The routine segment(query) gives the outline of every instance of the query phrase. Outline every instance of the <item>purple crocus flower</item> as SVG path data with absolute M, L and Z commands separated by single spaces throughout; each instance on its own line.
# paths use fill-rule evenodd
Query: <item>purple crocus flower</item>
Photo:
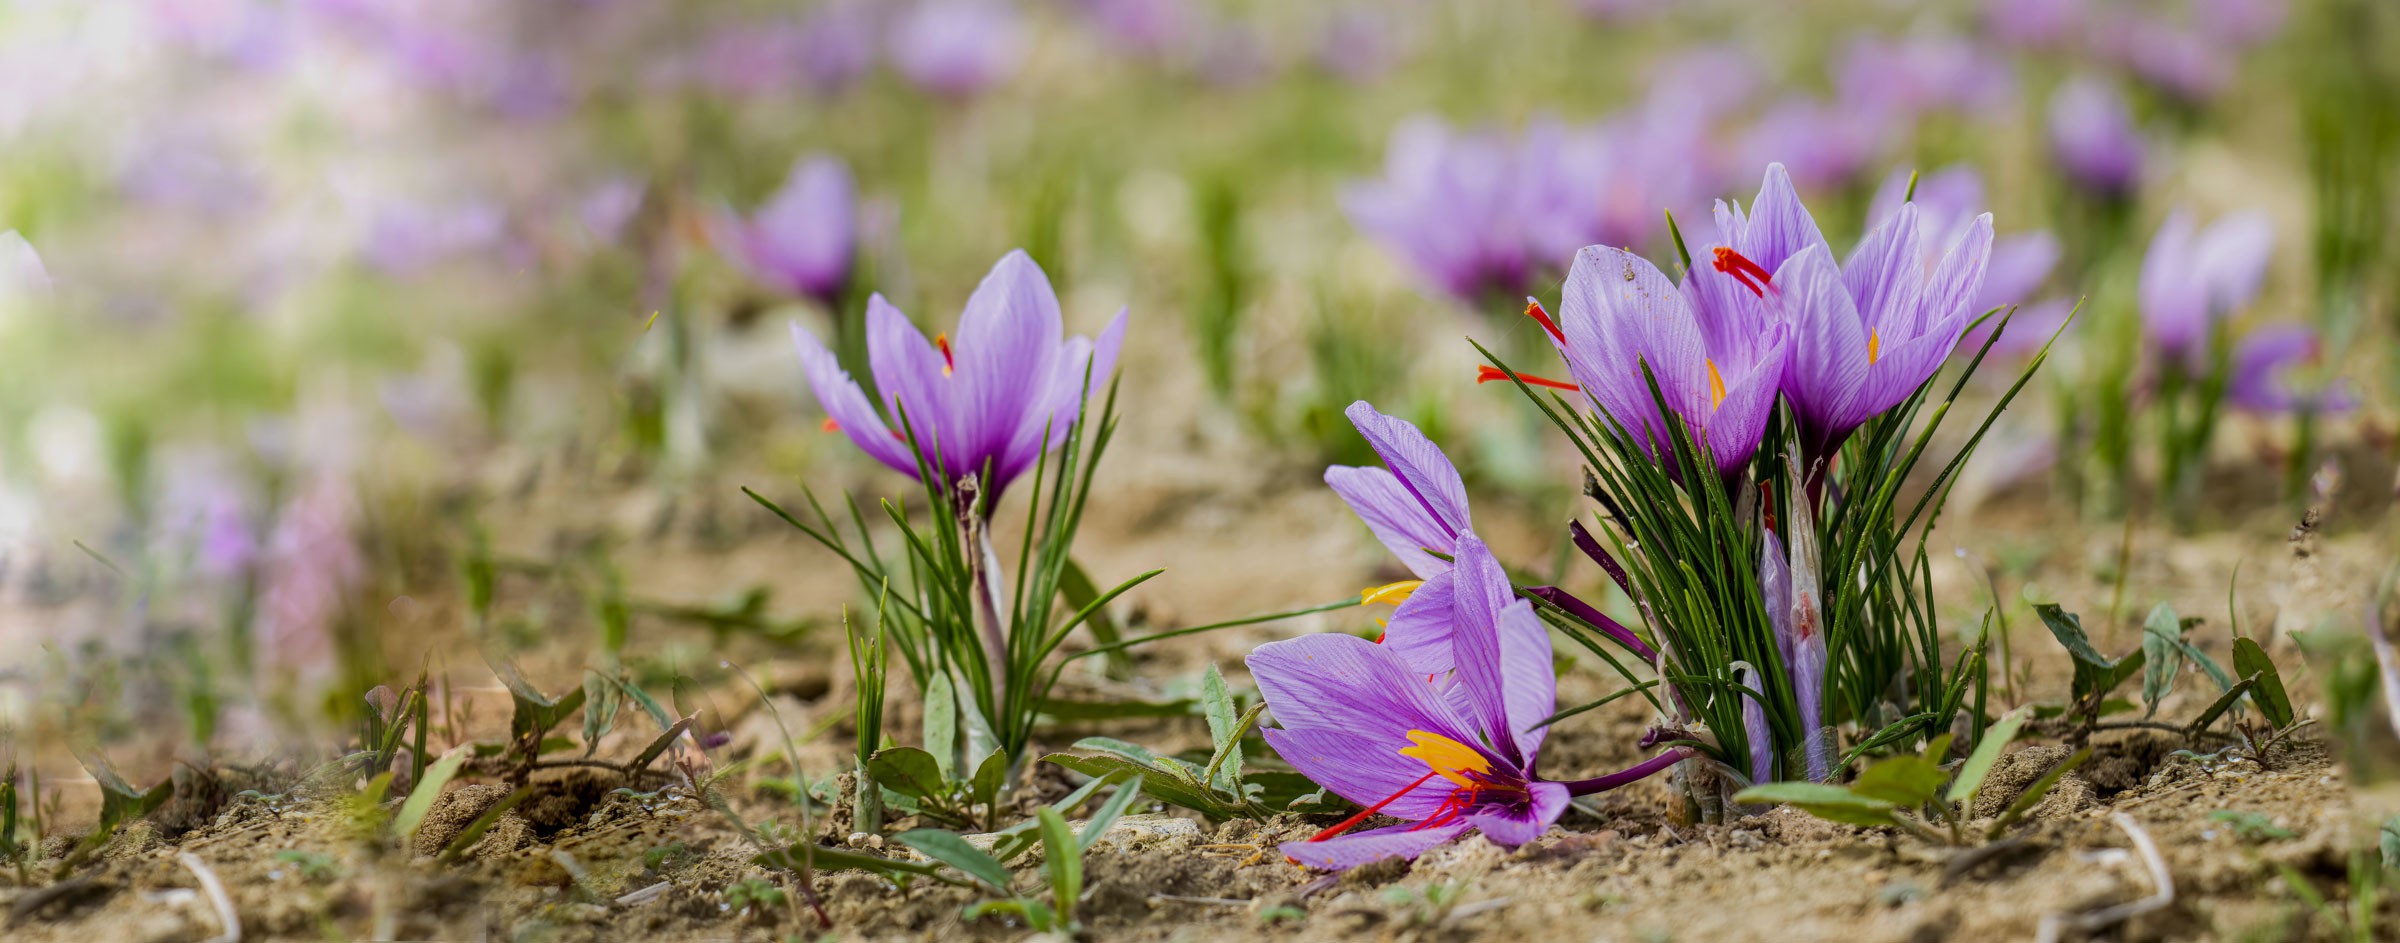
M 1911 118 L 1940 108 L 1980 114 L 2007 104 L 2014 94 L 2014 81 L 2007 63 L 1959 35 L 1922 34 L 1893 39 L 1862 35 L 1852 40 L 1834 78 L 1840 99 L 1846 109 L 1873 108 Z
M 1995 237 L 1982 288 L 1968 307 L 1972 319 L 1992 310 L 2030 302 L 2062 255 L 2058 240 L 2046 230 Z M 1960 237 L 1987 207 L 1982 180 L 1971 167 L 1957 164 L 1918 179 L 1914 192 L 1919 230 L 1929 266 L 1939 261 L 1930 254 Z M 2038 346 L 2062 320 L 2067 308 L 2059 304 L 2047 304 L 2020 311 L 2009 323 L 2009 332 L 1994 350 L 2011 356 Z M 1878 191 L 1867 214 L 1870 227 L 1891 219 L 1908 199 L 1909 172 L 1897 169 Z M 1970 330 L 1961 340 L 1961 348 L 1979 350 L 1992 325 L 1988 322 Z
M 1734 303 L 1724 290 L 1711 291 L 1700 269 L 1679 288 L 1649 261 L 1624 250 L 1592 245 L 1580 251 L 1566 281 L 1554 340 L 1574 379 L 1594 405 L 1646 451 L 1671 465 L 1671 438 L 1643 370 L 1646 365 L 1665 401 L 1722 478 L 1740 474 L 1759 444 L 1786 366 L 1790 332 L 1755 304 Z
M 1007 485 L 1065 439 L 1089 395 L 1102 388 L 1115 369 L 1127 315 L 1122 309 L 1094 342 L 1082 337 L 1062 338 L 1062 311 L 1045 273 L 1020 249 L 1000 259 L 970 297 L 961 316 L 955 345 L 943 334 L 929 341 L 900 311 L 875 294 L 867 305 L 867 341 L 870 365 L 884 404 L 880 412 L 814 335 L 794 323 L 793 336 L 808 382 L 831 423 L 871 456 L 904 473 L 917 475 L 919 456 L 911 453 L 903 428 L 912 429 L 924 462 L 952 489 L 971 475 L 984 475 L 983 500 L 992 508 Z
M 1894 123 L 1889 112 L 1873 107 L 1845 107 L 1802 96 L 1788 98 L 1768 108 L 1757 120 L 1738 149 L 1750 165 L 1773 160 L 1789 167 L 1790 174 L 1809 187 L 1829 187 L 1843 184 L 1858 176 L 1892 136 Z
M 2212 40 L 2237 48 L 2252 46 L 2271 38 L 2282 26 L 2287 14 L 2287 0 L 2194 0 L 2192 7 L 2193 20 Z
M 1983 6 L 1983 22 L 1988 32 L 2002 42 L 2031 47 L 2047 47 L 2060 44 L 2070 37 L 2083 20 L 2085 0 L 1986 0 Z
M 2272 225 L 2262 213 L 2252 212 L 2225 216 L 2203 230 L 2196 229 L 2191 213 L 2178 208 L 2163 222 L 2146 253 L 2139 281 L 2139 302 L 2145 331 L 2153 347 L 2164 357 L 2194 371 L 2204 369 L 2211 326 L 2249 304 L 2256 297 L 2270 260 L 2274 238 Z
M 1621 773 L 1575 782 L 1547 782 L 1535 772 L 1547 726 L 1535 726 L 1554 712 L 1556 684 L 1547 632 L 1527 602 L 1516 599 L 1499 564 L 1481 542 L 1469 534 L 1458 541 L 1457 568 L 1436 578 L 1404 604 L 1411 618 L 1394 617 L 1392 644 L 1379 644 L 1338 632 L 1263 644 L 1247 662 L 1279 726 L 1261 731 L 1278 754 L 1309 778 L 1362 807 L 1364 811 L 1308 840 L 1284 843 L 1278 850 L 1297 863 L 1336 871 L 1391 857 L 1412 858 L 1475 829 L 1500 845 L 1519 846 L 1539 836 L 1564 810 L 1570 797 L 1616 788 L 1667 768 L 1692 754 L 1689 748 L 1673 749 Z M 1353 834 L 1343 833 L 1377 813 L 1411 823 Z M 1421 630 L 1428 636 L 1403 642 L 1396 634 Z
M 2110 53 L 2142 80 L 2186 103 L 2203 103 L 2218 96 L 2233 79 L 2233 58 L 2210 38 L 2190 28 L 2150 16 L 2133 14 L 2106 28 L 2102 34 L 2112 38 Z
M 1542 190 L 1530 180 L 1532 165 L 1503 134 L 1493 129 L 1460 134 L 1436 118 L 1418 117 L 1399 125 L 1390 136 L 1383 179 L 1350 185 L 1342 194 L 1341 204 L 1356 226 L 1407 260 L 1424 277 L 1455 298 L 1472 304 L 1498 293 L 1515 294 L 1523 289 L 1537 260 L 1531 257 L 1529 232 L 1540 217 L 1527 196 Z
M 1455 557 L 1457 541 L 1471 534 L 1471 519 L 1463 478 L 1445 453 L 1415 426 L 1405 420 L 1383 414 L 1363 400 L 1353 403 L 1345 413 L 1385 464 L 1385 468 L 1334 466 L 1327 468 L 1323 479 L 1410 571 L 1426 581 L 1451 570 L 1452 564 L 1428 550 Z
M 2105 195 L 2125 196 L 2138 185 L 2147 150 L 2128 104 L 2113 84 L 2086 75 L 2064 83 L 2051 97 L 2048 120 L 2052 152 L 2062 169 L 2078 184 Z
M 1003 80 L 1018 66 L 1021 27 L 1014 7 L 1001 0 L 924 0 L 898 20 L 890 37 L 890 54 L 895 67 L 915 85 L 934 94 L 957 100 L 974 96 Z
M 2314 329 L 2304 324 L 2288 323 L 2264 326 L 2249 333 L 2234 348 L 2225 400 L 2238 408 L 2251 412 L 2273 414 L 2302 412 L 2320 414 L 2347 412 L 2356 405 L 2356 398 L 2346 384 L 2336 382 L 2304 389 L 2292 375 L 2294 368 L 2317 363 L 2322 357 L 2321 343 Z
M 712 243 L 725 258 L 757 282 L 792 295 L 810 298 L 828 306 L 838 303 L 851 278 L 859 225 L 856 189 L 849 171 L 837 157 L 814 153 L 796 160 L 784 184 L 747 221 L 723 207 L 707 216 L 704 224 Z
M 801 22 L 795 43 L 801 77 L 808 86 L 819 93 L 832 93 L 845 88 L 862 76 L 873 63 L 875 24 L 865 3 L 842 0 L 822 6 Z
M 1088 22 L 1113 44 L 1127 51 L 1143 55 L 1155 55 L 1169 51 L 1179 38 L 1189 34 L 1195 22 L 1195 15 L 1186 0 L 1080 0 L 1079 5 Z

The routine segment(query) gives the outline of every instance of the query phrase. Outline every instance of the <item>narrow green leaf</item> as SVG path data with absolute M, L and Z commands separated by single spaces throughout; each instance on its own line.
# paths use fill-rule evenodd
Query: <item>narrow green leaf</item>
M 1011 893 L 1011 877 L 1007 869 L 996 859 L 976 848 L 957 833 L 939 829 L 921 828 L 900 833 L 895 840 L 937 861 L 951 866 L 981 882 L 994 891 L 1005 894 Z
M 1073 746 L 1077 749 L 1096 750 L 1116 755 L 1146 766 L 1162 766 L 1162 756 L 1139 745 L 1109 737 L 1093 736 L 1080 739 Z
M 947 672 L 937 670 L 926 685 L 923 715 L 923 748 L 937 763 L 937 783 L 945 783 L 955 778 L 957 703 L 953 684 Z
M 2256 687 L 2257 677 L 2253 676 L 2239 681 L 2227 689 L 2187 727 L 2187 736 L 2196 736 L 2229 710 L 2245 695 Z
M 1055 810 L 1044 807 L 1036 810 L 1045 851 L 1044 868 L 1050 882 L 1055 909 L 1062 918 L 1071 921 L 1074 908 L 1082 889 L 1083 873 L 1082 846 L 1064 818 Z
M 2293 723 L 2294 712 L 2276 666 L 2254 639 L 2243 637 L 2234 640 L 2233 657 L 2235 672 L 2252 678 L 2256 681 L 2251 699 L 2271 726 L 2280 729 Z
M 1202 677 L 1202 701 L 1214 748 L 1210 768 L 1218 771 L 1206 783 L 1211 787 L 1239 796 L 1238 773 L 1243 764 L 1240 746 L 1241 729 L 1237 729 L 1237 713 L 1234 701 L 1216 664 L 1211 661 Z
M 437 860 L 443 862 L 455 862 L 508 812 L 532 796 L 535 789 L 529 785 L 514 790 L 472 821 L 442 851 Z
M 414 786 L 393 821 L 394 832 L 405 843 L 413 837 L 439 794 L 471 754 L 471 749 L 458 748 L 450 751 L 427 767 L 424 775 Z
M 1737 794 L 1733 800 L 1740 804 L 1779 804 L 1790 805 L 1812 815 L 1832 821 L 1865 826 L 1897 825 L 1893 803 L 1882 799 L 1857 794 L 1842 786 L 1809 782 L 1777 782 L 1750 787 Z
M 595 671 L 587 670 L 584 682 L 586 708 L 582 728 L 587 757 L 595 751 L 601 738 L 611 730 L 621 705 L 621 690 L 613 680 Z
M 1969 804 L 2007 746 L 2013 739 L 2029 715 L 2029 707 L 2020 707 L 2004 716 L 1985 732 L 1984 736 L 1957 773 L 1946 796 L 1946 800 L 1954 804 Z
M 1198 812 L 1213 821 L 1221 821 L 1241 814 L 1239 810 L 1203 789 L 1197 783 L 1183 780 L 1162 767 L 1146 766 L 1118 756 L 1082 756 L 1071 754 L 1050 754 L 1042 760 L 1090 776 L 1132 775 L 1144 778 L 1146 793 L 1159 800 Z
M 1088 820 L 1079 836 L 1078 845 L 1079 852 L 1088 851 L 1129 808 L 1141 797 L 1146 780 L 1138 777 L 1119 787 L 1116 793 Z
M 797 861 L 805 853 L 816 871 L 863 870 L 902 880 L 917 876 L 936 876 L 940 866 L 930 863 L 890 859 L 875 855 L 824 846 L 802 849 L 795 846 L 778 856 L 761 855 L 754 858 L 753 862 L 762 866 L 779 866 L 772 858 Z

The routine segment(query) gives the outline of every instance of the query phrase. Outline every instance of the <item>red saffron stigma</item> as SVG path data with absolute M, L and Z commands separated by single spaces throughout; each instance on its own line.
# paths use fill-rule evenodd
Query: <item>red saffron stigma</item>
M 1771 274 L 1756 262 L 1727 247 L 1714 248 L 1712 267 L 1736 279 L 1756 295 L 1762 297 L 1771 283 Z
M 1492 365 L 1480 365 L 1476 381 L 1479 384 L 1496 381 L 1515 379 L 1531 385 L 1540 386 L 1569 391 L 1580 391 L 1580 387 L 1573 383 L 1550 379 L 1528 374 L 1512 374 Z
M 833 418 L 829 416 L 821 422 L 821 430 L 825 432 L 835 432 L 840 431 L 841 427 L 839 423 Z
M 943 357 L 945 363 L 944 370 L 946 376 L 954 367 L 954 358 L 951 345 L 947 338 L 946 333 L 937 333 L 935 343 Z
M 1561 330 L 1537 300 L 1528 298 L 1524 314 L 1535 320 L 1555 339 L 1564 344 L 1564 338 Z
M 1391 803 L 1440 774 L 1430 770 L 1426 775 L 1386 798 L 1308 839 L 1311 842 L 1322 841 L 1335 837 L 1352 828 L 1379 812 Z

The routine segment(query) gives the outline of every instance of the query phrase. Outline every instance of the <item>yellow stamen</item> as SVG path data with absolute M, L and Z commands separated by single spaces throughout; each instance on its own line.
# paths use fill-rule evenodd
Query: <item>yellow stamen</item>
M 1727 394 L 1723 380 L 1717 368 L 1712 359 L 1704 360 L 1708 371 L 1712 401 L 1712 409 L 1720 407 Z
M 1476 783 L 1468 778 L 1467 773 L 1490 774 L 1491 768 L 1489 760 L 1473 748 L 1447 737 L 1421 730 L 1410 730 L 1407 735 L 1413 746 L 1399 750 L 1399 754 L 1423 761 L 1435 773 L 1460 786 L 1471 787 Z
M 1867 351 L 1870 365 L 1876 363 L 1879 358 L 1879 350 L 1880 342 L 1879 331 L 1871 331 L 1867 347 Z
M 1423 580 L 1405 580 L 1364 589 L 1361 593 L 1361 605 L 1368 605 L 1380 603 L 1397 604 L 1406 601 L 1417 588 L 1422 585 Z

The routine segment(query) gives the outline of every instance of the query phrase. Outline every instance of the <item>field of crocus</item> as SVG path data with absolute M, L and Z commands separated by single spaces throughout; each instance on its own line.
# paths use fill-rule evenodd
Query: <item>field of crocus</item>
M 2385 0 L 1528 0 L 107 0 L 0 0 L 0 658 L 0 940 L 25 941 L 489 940 L 2362 941 L 2400 938 L 2400 6 Z

